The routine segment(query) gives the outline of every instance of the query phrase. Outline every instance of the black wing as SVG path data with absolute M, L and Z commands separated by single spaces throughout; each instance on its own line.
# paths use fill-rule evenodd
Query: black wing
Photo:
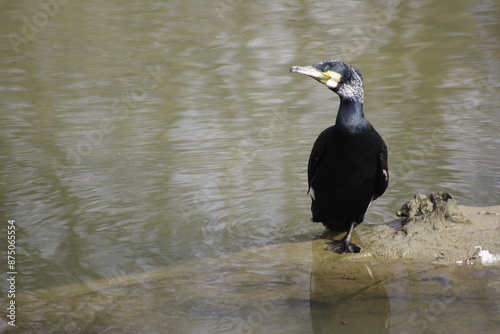
M 386 144 L 382 140 L 382 148 L 377 164 L 377 174 L 378 182 L 377 180 L 373 201 L 379 197 L 384 193 L 388 186 L 389 182 L 388 159 L 388 153 Z
M 324 154 L 327 144 L 329 138 L 333 132 L 335 126 L 332 126 L 321 133 L 316 140 L 313 146 L 310 156 L 308 164 L 308 184 L 309 188 L 308 193 L 309 193 L 312 183 L 312 181 L 317 171 L 320 162 Z

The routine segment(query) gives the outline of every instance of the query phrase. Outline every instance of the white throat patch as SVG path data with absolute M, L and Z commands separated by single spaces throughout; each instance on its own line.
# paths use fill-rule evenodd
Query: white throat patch
M 339 73 L 332 71 L 328 71 L 328 74 L 330 78 L 326 83 L 326 86 L 330 88 L 336 88 L 342 77 Z

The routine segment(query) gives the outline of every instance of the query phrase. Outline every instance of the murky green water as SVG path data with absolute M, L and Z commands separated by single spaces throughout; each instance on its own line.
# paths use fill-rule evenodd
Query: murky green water
M 10 219 L 16 219 L 18 291 L 27 291 L 159 269 L 193 259 L 231 253 L 254 246 L 311 239 L 323 229 L 309 221 L 309 200 L 306 194 L 306 168 L 309 151 L 317 135 L 334 121 L 339 98 L 312 80 L 287 74 L 290 65 L 305 65 L 328 59 L 341 59 L 361 69 L 365 79 L 365 115 L 389 144 L 391 183 L 385 195 L 370 207 L 365 224 L 378 224 L 393 218 L 395 210 L 416 192 L 450 191 L 461 205 L 498 205 L 500 201 L 500 149 L 498 100 L 500 59 L 499 41 L 500 1 L 342 1 L 333 3 L 308 1 L 248 2 L 236 0 L 141 2 L 131 1 L 85 2 L 48 0 L 43 2 L 21 1 L 0 3 L 0 104 L 3 117 L 0 126 L 0 171 L 2 236 Z

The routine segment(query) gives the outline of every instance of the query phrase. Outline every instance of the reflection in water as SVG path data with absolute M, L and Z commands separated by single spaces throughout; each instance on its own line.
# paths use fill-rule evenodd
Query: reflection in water
M 115 0 L 106 2 L 54 1 L 61 5 L 53 15 L 46 14 L 39 1 L 4 1 L 1 5 L 0 35 L 6 36 L 0 46 L 0 96 L 2 115 L 0 126 L 0 216 L 18 222 L 18 255 L 22 268 L 20 292 L 156 270 L 191 260 L 235 252 L 254 246 L 309 240 L 323 228 L 310 222 L 306 175 L 308 153 L 316 136 L 333 122 L 338 101 L 312 82 L 297 83 L 288 73 L 289 65 L 339 57 L 363 70 L 366 92 L 365 115 L 388 143 L 392 181 L 386 194 L 369 209 L 366 226 L 393 219 L 393 212 L 415 192 L 448 191 L 463 205 L 498 205 L 500 183 L 498 93 L 498 0 L 441 2 L 422 0 L 360 3 L 346 0 L 333 3 L 309 1 L 265 2 L 225 1 L 192 2 Z M 304 305 L 290 301 L 282 306 L 288 316 Z M 34 25 L 33 17 L 40 19 L 33 35 L 25 36 L 27 20 Z M 11 36 L 23 37 L 27 40 L 13 48 Z M 226 11 L 215 10 L 221 2 Z
M 388 333 L 391 311 L 389 301 L 385 287 L 387 276 L 386 267 L 379 268 L 377 261 L 343 261 L 337 259 L 346 258 L 325 250 L 325 239 L 313 240 L 313 261 L 311 277 L 311 301 L 310 305 L 313 330 L 314 334 L 321 333 Z
M 492 268 L 476 266 L 446 266 L 415 262 L 379 260 L 367 260 L 360 257 L 356 261 L 347 260 L 347 256 L 334 256 L 329 252 L 323 251 L 328 240 L 318 239 L 313 242 L 313 264 L 311 278 L 311 316 L 314 333 L 426 333 L 455 332 L 459 333 L 472 332 L 492 332 L 500 319 L 499 288 L 498 268 Z
M 435 266 L 428 263 L 367 259 L 360 255 L 354 261 L 351 255 L 340 256 L 324 250 L 327 239 L 251 248 L 239 253 L 191 261 L 159 270 L 139 274 L 21 293 L 16 299 L 20 306 L 17 329 L 35 334 L 58 332 L 85 333 L 135 333 L 139 332 L 212 333 L 426 333 L 432 332 L 483 333 L 495 332 L 500 318 L 498 267 L 464 266 Z
M 499 318 L 498 289 L 492 287 L 498 284 L 498 269 L 471 267 L 456 267 L 423 265 L 417 266 L 398 263 L 393 266 L 394 273 L 390 281 L 385 284 L 391 303 L 391 330 L 402 333 L 455 332 L 459 333 L 472 331 L 483 332 L 492 332 L 498 322 Z
M 252 248 L 240 253 L 186 262 L 157 271 L 152 271 L 139 274 L 46 289 L 20 294 L 18 301 L 23 307 L 18 314 L 18 329 L 35 334 L 58 332 L 65 333 L 166 333 L 306 333 L 310 332 L 309 311 L 309 279 L 312 260 L 310 242 L 303 242 Z

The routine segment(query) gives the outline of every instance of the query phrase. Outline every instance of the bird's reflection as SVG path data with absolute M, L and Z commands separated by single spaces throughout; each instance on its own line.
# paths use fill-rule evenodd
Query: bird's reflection
M 388 333 L 390 314 L 390 304 L 384 285 L 384 279 L 377 274 L 377 264 L 363 259 L 344 261 L 345 257 L 351 255 L 344 255 L 340 256 L 329 251 L 325 251 L 327 241 L 332 239 L 331 231 L 327 231 L 313 241 L 313 264 L 311 278 L 311 296 L 310 307 L 313 331 L 315 334 L 324 333 Z

